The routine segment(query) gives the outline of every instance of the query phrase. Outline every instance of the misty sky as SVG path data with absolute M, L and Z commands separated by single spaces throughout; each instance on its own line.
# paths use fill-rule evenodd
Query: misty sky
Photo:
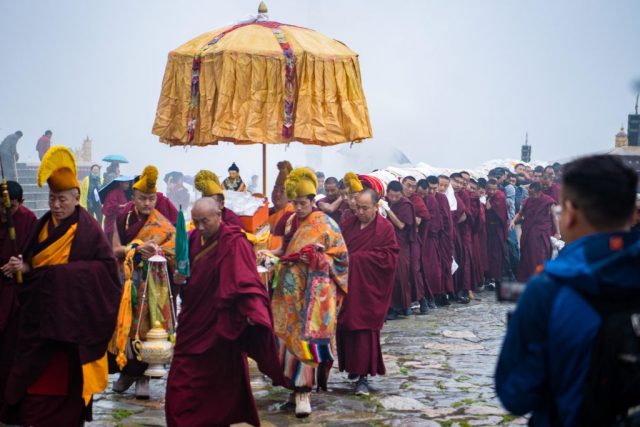
M 342 41 L 359 53 L 363 79 L 375 139 L 365 142 L 367 151 L 385 153 L 384 147 L 396 146 L 414 162 L 425 162 L 433 165 L 470 168 L 492 158 L 517 158 L 527 129 L 535 158 L 552 160 L 611 148 L 615 134 L 632 109 L 635 98 L 633 83 L 640 78 L 640 0 L 589 1 L 497 0 L 383 1 L 361 0 L 268 0 L 270 19 L 312 28 Z M 231 161 L 237 161 L 245 178 L 260 171 L 260 146 L 238 147 L 229 144 L 204 148 L 168 148 L 150 134 L 168 52 L 197 35 L 234 22 L 256 12 L 259 0 L 127 0 L 90 1 L 70 0 L 0 0 L 0 138 L 20 128 L 25 134 L 18 149 L 23 160 L 36 161 L 35 141 L 48 127 L 54 131 L 54 143 L 78 147 L 87 134 L 94 140 L 94 160 L 110 153 L 125 154 L 133 163 L 122 171 L 133 174 L 149 162 L 158 165 L 162 172 L 175 169 L 193 173 L 203 166 L 223 173 Z M 268 149 L 271 171 L 276 161 L 289 157 L 295 165 L 306 164 L 340 174 L 351 163 L 334 149 L 312 151 L 293 143 L 286 152 L 283 146 Z M 379 168 L 390 163 L 381 157 Z

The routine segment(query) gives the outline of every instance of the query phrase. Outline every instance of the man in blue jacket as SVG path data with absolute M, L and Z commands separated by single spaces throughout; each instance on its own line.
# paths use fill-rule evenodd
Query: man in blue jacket
M 530 279 L 509 324 L 495 374 L 496 391 L 504 407 L 516 415 L 532 413 L 531 426 L 564 426 L 585 425 L 578 418 L 594 342 L 603 318 L 583 296 L 597 300 L 602 293 L 640 291 L 640 233 L 629 231 L 634 219 L 637 175 L 617 157 L 602 155 L 579 159 L 564 166 L 560 204 L 562 208 L 560 222 L 563 239 L 568 244 L 555 260 L 547 262 L 542 272 Z

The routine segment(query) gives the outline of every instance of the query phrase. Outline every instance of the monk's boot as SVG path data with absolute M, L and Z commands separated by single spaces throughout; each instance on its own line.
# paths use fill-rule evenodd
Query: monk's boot
M 390 309 L 386 317 L 386 320 L 389 321 L 397 320 L 398 319 L 398 315 L 396 311 L 392 309 Z
M 310 392 L 296 392 L 295 397 L 296 401 L 295 416 L 298 418 L 303 418 L 308 417 L 311 413 L 310 396 Z
M 121 372 L 116 382 L 113 383 L 112 390 L 117 393 L 122 393 L 128 390 L 133 384 L 136 380 L 136 378 Z
M 419 302 L 420 305 L 419 310 L 419 315 L 424 315 L 428 314 L 428 309 L 429 311 L 428 304 L 426 298 L 422 298 Z
M 459 291 L 457 294 L 457 301 L 462 304 L 469 304 L 470 300 L 466 292 L 467 291 L 462 290 L 464 291 Z
M 147 400 L 150 398 L 149 383 L 149 377 L 145 376 L 141 376 L 136 382 L 135 395 L 136 399 L 143 400 Z
M 370 392 L 369 392 L 367 375 L 363 376 L 360 376 L 357 382 L 356 381 L 355 395 L 358 396 L 369 396 Z

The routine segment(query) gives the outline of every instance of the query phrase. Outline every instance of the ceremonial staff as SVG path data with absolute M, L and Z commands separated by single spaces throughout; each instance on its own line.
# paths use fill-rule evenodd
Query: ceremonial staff
M 16 237 L 16 232 L 11 211 L 11 204 L 6 177 L 5 176 L 1 156 L 0 157 L 0 170 L 2 177 L 2 181 L 1 185 L 3 202 L 5 207 L 8 224 L 9 234 L 9 238 L 12 243 L 13 252 L 17 256 L 21 255 L 19 253 Z M 21 285 L 23 281 L 22 273 L 21 271 L 16 271 L 16 282 Z

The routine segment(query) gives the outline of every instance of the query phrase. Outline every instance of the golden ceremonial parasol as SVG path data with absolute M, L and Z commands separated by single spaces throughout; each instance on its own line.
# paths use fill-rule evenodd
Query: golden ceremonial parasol
M 263 144 L 263 192 L 266 196 L 266 144 L 287 144 L 294 141 L 312 145 L 329 146 L 346 142 L 359 142 L 372 136 L 367 106 L 362 86 L 358 55 L 342 43 L 310 29 L 267 20 L 267 7 L 261 2 L 257 18 L 200 35 L 169 53 L 152 133 L 160 138 L 161 142 L 171 145 L 193 146 L 216 145 L 220 140 L 238 144 Z

